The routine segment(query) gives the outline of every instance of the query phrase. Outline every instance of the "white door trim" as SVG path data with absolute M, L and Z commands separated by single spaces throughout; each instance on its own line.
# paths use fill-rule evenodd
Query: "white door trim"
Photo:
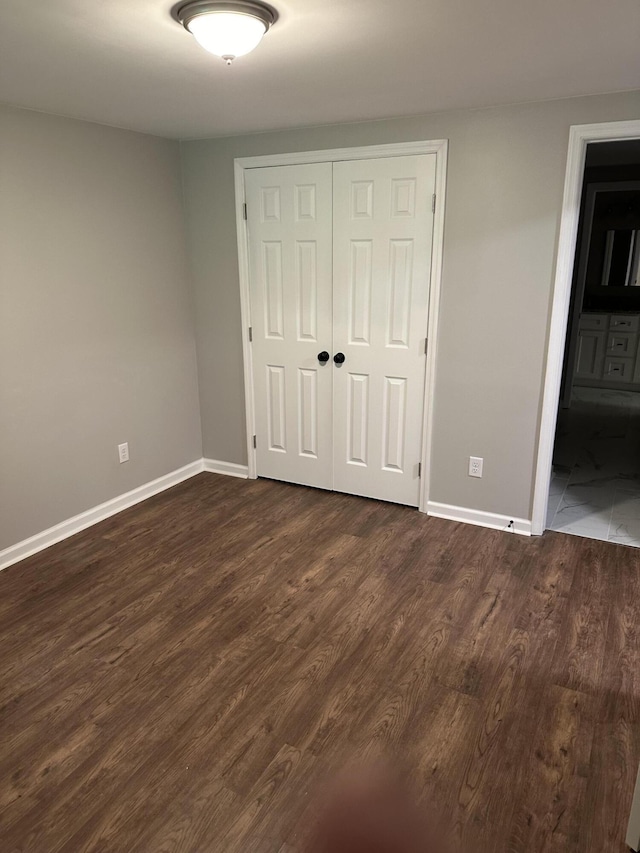
M 246 169 L 302 164 L 424 154 L 436 154 L 436 169 L 435 182 L 436 204 L 434 219 L 428 318 L 428 342 L 425 378 L 425 400 L 423 418 L 423 444 L 421 454 L 422 474 L 420 488 L 420 512 L 427 512 L 431 461 L 433 399 L 437 351 L 438 318 L 443 258 L 444 222 L 448 139 L 345 148 L 241 158 L 234 159 L 237 239 L 239 267 L 246 415 L 246 435 L 249 478 L 257 478 L 256 457 L 253 441 L 255 433 L 255 411 L 252 356 L 249 335 L 251 324 L 248 252 L 248 235 L 244 214 L 245 192 L 245 173 Z
M 561 218 L 546 364 L 533 496 L 532 531 L 533 535 L 541 535 L 545 529 L 549 487 L 565 345 L 582 189 L 587 144 L 593 142 L 616 141 L 640 137 L 640 120 L 571 126 L 570 130 L 567 162 Z

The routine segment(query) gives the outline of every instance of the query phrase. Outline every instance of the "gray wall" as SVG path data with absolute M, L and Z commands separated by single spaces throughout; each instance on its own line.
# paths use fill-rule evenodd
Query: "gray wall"
M 238 463 L 246 463 L 239 291 L 234 214 L 233 158 L 242 156 L 446 137 L 450 141 L 439 349 L 437 367 L 431 500 L 530 519 L 534 469 L 556 247 L 570 124 L 640 118 L 640 91 L 473 111 L 450 112 L 415 118 L 323 127 L 212 140 L 187 141 L 181 144 L 189 241 L 195 294 L 198 361 L 205 456 Z M 484 477 L 480 480 L 467 477 L 468 455 L 484 456 Z
M 201 442 L 192 307 L 185 248 L 178 144 L 153 137 L 17 109 L 0 108 L 0 549 L 201 457 Z M 131 462 L 119 465 L 115 445 L 126 441 L 130 444 Z

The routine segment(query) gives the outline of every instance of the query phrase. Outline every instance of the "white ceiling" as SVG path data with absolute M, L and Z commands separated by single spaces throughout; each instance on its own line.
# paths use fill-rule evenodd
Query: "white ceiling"
M 170 16 L 172 3 L 165 0 L 0 0 L 0 101 L 167 136 L 188 138 L 424 113 L 444 109 L 475 107 L 640 88 L 640 0 L 272 0 L 281 17 L 256 50 L 229 67 L 203 50 Z

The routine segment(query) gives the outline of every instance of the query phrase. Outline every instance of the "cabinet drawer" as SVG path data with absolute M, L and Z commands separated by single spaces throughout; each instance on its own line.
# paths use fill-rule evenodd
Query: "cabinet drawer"
M 604 367 L 604 379 L 625 382 L 630 382 L 633 380 L 634 362 L 631 358 L 606 357 Z
M 624 331 L 635 332 L 639 331 L 640 315 L 611 315 L 610 320 L 610 330 L 619 330 Z
M 636 353 L 637 341 L 638 339 L 636 334 L 630 332 L 610 331 L 608 336 L 607 345 L 607 355 L 623 356 L 630 358 L 634 358 Z
M 579 329 L 592 330 L 606 330 L 608 323 L 608 315 L 604 314 L 591 314 L 587 313 L 580 316 L 579 325 Z

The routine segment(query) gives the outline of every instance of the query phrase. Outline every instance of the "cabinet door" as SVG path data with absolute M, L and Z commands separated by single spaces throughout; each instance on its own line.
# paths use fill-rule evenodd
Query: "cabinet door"
M 594 331 L 581 329 L 579 333 L 575 377 L 581 379 L 602 379 L 604 362 L 606 333 L 602 331 Z

